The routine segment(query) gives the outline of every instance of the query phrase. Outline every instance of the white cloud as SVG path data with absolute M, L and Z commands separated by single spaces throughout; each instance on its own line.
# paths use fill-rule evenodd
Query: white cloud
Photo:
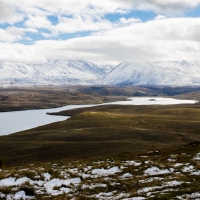
M 57 37 L 58 35 L 58 33 L 54 32 L 51 33 L 41 32 L 41 35 L 46 38 Z
M 96 0 L 67 0 L 69 1 L 61 0 L 44 0 L 40 1 L 36 0 L 28 0 L 30 1 L 24 0 L 20 0 L 20 2 L 17 2 L 13 0 L 10 0 L 12 3 L 21 7 L 25 10 L 29 10 L 29 13 L 31 10 L 29 9 L 34 8 L 40 8 L 45 11 L 48 11 L 49 13 L 71 15 L 83 13 L 87 10 L 91 8 L 91 10 L 95 10 L 96 13 L 101 14 L 116 12 L 116 10 L 120 10 L 127 9 L 129 5 L 124 5 L 123 3 L 110 0 L 100 0 L 102 1 Z
M 34 28 L 19 28 L 21 31 L 25 32 L 38 33 L 38 30 Z
M 32 41 L 33 40 L 29 37 L 25 37 L 24 39 L 28 41 Z
M 49 25 L 49 21 L 44 17 L 51 15 L 69 15 L 76 16 L 78 15 L 84 17 L 84 15 L 91 16 L 95 18 L 102 18 L 105 14 L 112 13 L 125 13 L 131 10 L 147 10 L 155 12 L 161 14 L 176 14 L 198 6 L 200 5 L 200 0 L 137 0 L 81 0 L 55 0 L 39 0 L 22 0 L 18 1 L 12 0 L 0 0 L 0 22 L 5 22 L 14 23 L 20 21 L 24 18 L 28 17 L 27 25 L 32 27 L 39 23 L 38 25 L 40 28 L 42 22 L 47 25 Z
M 110 0 L 112 1 L 119 2 L 127 5 L 128 4 L 133 8 L 131 9 L 140 10 L 146 10 L 155 12 L 161 14 L 168 14 L 168 15 L 172 14 L 176 15 L 184 12 L 196 7 L 200 5 L 200 0 L 159 0 Z
M 45 62 L 46 60 L 44 56 L 40 54 L 42 52 L 38 51 L 38 53 L 34 48 L 33 46 L 28 46 L 21 44 L 16 43 L 12 44 L 10 43 L 0 42 L 0 60 L 9 61 L 21 61 L 38 62 Z
M 119 23 L 122 24 L 126 25 L 129 24 L 141 22 L 141 20 L 139 19 L 133 18 L 129 18 L 127 19 L 123 17 L 121 19 L 120 17 Z
M 8 28 L 6 30 L 2 29 L 0 29 L 0 41 L 5 42 L 14 42 L 22 39 L 23 33 L 24 32 L 21 32 L 18 28 L 12 27 Z
M 36 28 L 45 28 L 49 29 L 51 26 L 51 22 L 48 20 L 47 20 L 46 16 L 29 16 L 29 18 L 25 21 L 24 25 L 27 27 Z
M 117 63 L 125 60 L 129 61 L 138 59 L 147 60 L 156 60 L 160 59 L 164 60 L 183 59 L 199 59 L 200 41 L 200 18 L 168 17 L 171 16 L 177 16 L 177 13 L 182 13 L 187 10 L 196 7 L 200 4 L 200 0 L 125 0 L 56 0 L 22 0 L 18 1 L 10 0 L 0 0 L 0 23 L 8 23 L 13 24 L 20 21 L 24 18 L 23 26 L 17 27 L 14 25 L 5 29 L 0 29 L 0 41 L 4 41 L 0 43 L 0 59 L 36 60 L 57 59 L 82 59 L 102 63 Z M 41 35 L 47 38 L 56 37 L 59 39 L 59 34 L 72 33 L 78 33 L 85 31 L 94 31 L 91 36 L 83 37 L 79 37 L 65 41 L 51 40 L 37 41 L 31 45 L 27 46 L 23 44 L 9 44 L 21 40 L 31 40 L 29 33 Z M 156 18 L 147 22 L 143 22 L 139 19 L 133 18 L 125 18 L 122 16 L 118 21 L 112 22 L 105 18 L 105 14 L 112 13 L 126 13 L 131 10 L 146 10 L 158 13 Z M 57 21 L 54 23 L 48 18 L 51 16 L 57 16 Z
M 48 30 L 48 31 L 53 33 L 47 33 L 41 32 L 42 35 L 47 38 L 54 36 L 58 36 L 59 34 L 70 33 L 74 33 L 88 31 L 99 31 L 112 29 L 114 27 L 118 26 L 122 26 L 134 23 L 141 22 L 141 19 L 131 18 L 128 19 L 122 18 L 117 22 L 113 22 L 113 23 L 108 20 L 86 14 L 82 15 L 84 16 L 76 15 L 72 16 L 74 17 L 68 17 L 58 16 L 58 23 L 54 26 L 45 16 L 41 16 L 37 17 L 31 16 L 26 21 L 24 24 L 25 26 L 33 28 L 44 28 Z
M 67 56 L 70 58 L 79 58 L 88 60 L 111 63 L 127 60 L 128 61 L 141 59 L 144 60 L 155 60 L 162 59 L 160 60 L 193 59 L 199 59 L 200 41 L 199 33 L 200 27 L 200 18 L 195 19 L 191 18 L 167 18 L 160 20 L 153 20 L 149 22 L 132 24 L 127 27 L 119 27 L 100 34 L 81 38 L 72 39 L 64 42 L 54 41 L 41 41 L 36 43 L 36 47 L 45 47 L 46 45 L 52 48 L 45 56 L 50 58 L 49 54 L 52 50 L 53 54 L 63 59 Z
M 15 23 L 23 20 L 24 15 L 20 13 L 16 12 L 16 8 L 14 6 L 10 1 L 0 0 L 0 23 L 8 23 L 13 24 Z
M 200 0 L 143 0 L 100 0 L 102 1 L 96 0 L 66 0 L 68 1 L 62 0 L 41 0 L 43 1 L 35 0 L 22 0 L 18 1 L 10 0 L 11 3 L 20 7 L 24 10 L 29 10 L 29 13 L 35 9 L 35 13 L 40 11 L 36 11 L 37 8 L 41 8 L 45 12 L 57 14 L 62 14 L 71 15 L 84 13 L 88 9 L 94 10 L 97 15 L 103 15 L 107 13 L 123 13 L 133 9 L 148 10 L 156 12 L 162 14 L 168 14 L 172 13 L 174 14 L 178 12 L 182 12 L 191 8 L 194 8 L 200 5 Z
M 10 26 L 5 29 L 0 29 L 0 41 L 5 42 L 15 42 L 21 40 L 22 40 L 25 35 L 26 31 L 27 32 L 37 33 L 38 31 L 36 29 L 30 28 L 19 28 L 14 26 Z
M 23 31 L 18 28 L 19 27 L 12 26 L 7 28 L 6 27 L 6 31 L 11 34 L 14 35 L 23 36 L 24 35 Z
M 166 18 L 166 16 L 162 15 L 159 15 L 154 18 L 157 20 L 167 19 Z
M 91 36 L 75 38 L 64 41 L 48 40 L 38 41 L 28 47 L 24 45 L 20 45 L 20 54 L 19 59 L 23 58 L 32 60 L 33 56 L 35 60 L 53 59 L 81 59 L 91 61 L 97 63 L 109 63 L 116 64 L 122 61 L 145 60 L 180 60 L 184 59 L 193 60 L 200 60 L 199 54 L 200 50 L 200 39 L 199 35 L 200 27 L 200 18 L 165 18 L 158 20 L 154 20 L 147 22 L 133 23 L 130 25 L 121 27 L 117 27 Z M 18 53 L 18 49 L 15 45 L 14 51 L 4 51 L 4 56 L 9 52 L 9 56 L 12 53 L 17 55 L 10 56 L 10 58 L 17 58 Z M 27 55 L 27 47 L 29 53 Z M 10 43 L 10 50 L 12 46 Z M 2 54 L 0 58 L 3 58 Z
M 86 31 L 96 31 L 109 29 L 113 27 L 113 24 L 107 20 L 99 19 L 101 20 L 95 21 L 92 17 L 88 16 L 83 17 L 78 15 L 76 16 L 72 17 L 74 18 L 59 17 L 59 23 L 55 26 L 52 27 L 52 30 L 56 31 L 54 32 L 68 33 L 72 33 Z
M 105 14 L 112 13 L 125 13 L 131 10 L 148 10 L 163 14 L 172 14 L 184 11 L 185 9 L 197 7 L 200 3 L 200 0 L 193 0 L 192 2 L 188 0 L 116 0 L 69 0 L 41 0 L 22 0 L 18 1 L 12 0 L 0 0 L 0 22 L 5 22 L 14 23 L 22 20 L 24 16 L 24 27 L 25 25 L 24 31 L 29 29 L 35 30 L 35 33 L 40 31 L 36 30 L 42 28 L 48 30 L 39 33 L 46 38 L 52 37 L 59 36 L 59 34 L 72 33 L 76 33 L 84 31 L 102 31 L 109 30 L 118 26 L 130 25 L 136 22 L 140 22 L 139 19 L 132 18 L 126 19 L 123 17 L 117 22 L 112 22 L 105 18 Z M 58 17 L 58 23 L 54 24 L 51 21 L 48 17 L 53 15 Z M 160 15 L 155 19 L 162 19 L 165 15 Z

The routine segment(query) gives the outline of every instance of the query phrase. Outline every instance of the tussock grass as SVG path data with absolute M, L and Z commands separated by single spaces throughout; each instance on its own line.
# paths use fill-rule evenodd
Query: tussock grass
M 12 188 L 13 187 L 0 187 L 0 192 L 6 195 L 11 194 L 13 193 Z
M 198 170 L 199 162 L 192 159 L 200 151 L 199 147 L 194 147 L 185 146 L 177 149 L 156 152 L 156 158 L 153 152 L 148 152 L 136 155 L 132 154 L 121 154 L 110 157 L 99 158 L 95 159 L 73 160 L 75 161 L 62 160 L 58 162 L 54 162 L 50 163 L 48 162 L 23 165 L 14 172 L 18 174 L 18 177 L 26 177 L 28 168 L 31 171 L 36 172 L 40 176 L 40 180 L 42 180 L 42 176 L 44 172 L 49 172 L 51 175 L 50 180 L 57 179 L 65 180 L 79 177 L 81 180 L 80 184 L 73 184 L 57 186 L 52 187 L 54 191 L 59 191 L 63 188 L 69 189 L 70 192 L 61 194 L 63 195 L 50 196 L 44 188 L 38 192 L 39 185 L 32 185 L 28 182 L 16 187 L 6 187 L 2 188 L 3 194 L 13 194 L 19 191 L 25 191 L 26 195 L 34 196 L 38 199 L 78 199 L 82 198 L 91 199 L 106 199 L 105 195 L 112 195 L 107 199 L 121 199 L 122 197 L 133 197 L 142 196 L 148 199 L 177 199 L 178 196 L 182 196 L 186 194 L 192 194 L 200 190 L 199 184 L 200 180 L 199 175 L 192 175 L 191 172 L 183 173 L 182 168 L 188 164 L 186 163 L 192 163 L 196 170 Z M 92 169 L 109 169 L 116 165 L 119 164 L 122 172 L 112 174 L 105 176 L 91 174 Z M 173 168 L 174 172 L 167 174 L 143 175 L 146 169 L 157 166 L 161 169 Z M 175 159 L 185 161 L 181 167 L 173 167 L 176 162 L 166 162 L 166 157 L 177 157 Z M 4 172 L 4 178 L 14 170 L 8 167 Z M 130 173 L 132 176 L 122 179 L 122 174 Z M 129 161 L 134 161 L 137 163 L 142 163 L 138 166 L 135 166 L 134 162 Z M 83 178 L 82 174 L 90 175 L 86 178 Z M 76 168 L 72 174 L 68 172 Z M 87 167 L 87 172 L 83 169 Z M 146 158 L 145 155 L 149 155 Z M 66 175 L 67 173 L 67 177 L 63 177 Z
M 199 144 L 200 138 L 200 111 L 199 103 L 193 106 L 189 105 L 163 106 L 128 106 L 110 105 L 92 108 L 88 110 L 84 109 L 71 111 L 72 117 L 66 121 L 55 123 L 19 133 L 0 137 L 0 157 L 3 161 L 2 168 L 0 161 L 0 166 L 3 170 L 0 174 L 0 179 L 11 177 L 19 178 L 24 177 L 30 178 L 31 180 L 44 181 L 44 173 L 48 173 L 51 175 L 50 180 L 56 179 L 65 180 L 77 178 L 81 178 L 81 183 L 57 186 L 53 186 L 54 191 L 59 191 L 63 188 L 71 190 L 66 194 L 63 190 L 63 194 L 55 196 L 49 195 L 45 187 L 38 184 L 32 185 L 28 182 L 20 186 L 4 187 L 0 189 L 5 194 L 13 194 L 22 189 L 28 195 L 32 195 L 39 199 L 106 199 L 105 196 L 111 193 L 113 199 L 119 199 L 123 197 L 134 197 L 141 196 L 151 199 L 175 199 L 179 196 L 183 196 L 187 194 L 192 194 L 200 191 L 200 180 L 199 175 L 194 175 L 190 172 L 182 172 L 183 167 L 188 163 L 193 166 L 195 171 L 200 170 L 200 162 L 193 159 L 196 154 L 200 152 L 200 148 Z M 105 176 L 96 175 L 91 173 L 93 169 L 103 169 L 107 170 L 116 166 L 120 167 L 121 172 L 112 174 Z M 167 174 L 160 174 L 150 175 L 144 174 L 145 170 L 152 167 L 157 167 L 162 170 L 173 168 L 174 172 Z M 134 161 L 141 164 L 138 167 L 133 164 L 127 164 L 127 161 Z M 133 176 L 126 178 L 121 178 L 125 173 L 129 173 Z M 170 185 L 165 185 L 173 181 L 181 182 L 180 184 Z M 175 163 L 181 163 L 182 166 L 174 167 Z M 173 163 L 168 161 L 169 158 L 174 159 Z M 67 112 L 62 112 L 62 114 L 67 114 Z M 34 150 L 30 148 L 34 146 Z
M 156 157 L 159 150 L 170 148 L 180 147 L 191 142 L 200 140 L 200 136 L 199 132 L 200 128 L 199 118 L 200 110 L 197 106 L 192 108 L 187 105 L 153 106 L 131 106 L 107 105 L 105 106 L 97 106 L 87 111 L 82 109 L 81 112 L 76 109 L 73 117 L 65 121 L 55 123 L 19 133 L 1 137 L 0 140 L 0 155 L 4 161 L 5 165 L 19 164 L 23 163 L 51 161 L 58 161 L 64 159 L 77 159 L 84 160 L 84 158 L 111 156 L 125 152 L 137 154 L 142 152 L 153 151 L 148 156 Z M 34 151 L 29 147 L 34 145 Z M 180 159 L 184 160 L 184 156 Z M 190 116 L 194 113 L 193 117 Z
M 19 189 L 20 190 L 21 190 L 25 192 L 26 196 L 35 196 L 36 195 L 35 190 L 35 188 L 27 183 L 26 183 L 22 185 L 21 185 Z

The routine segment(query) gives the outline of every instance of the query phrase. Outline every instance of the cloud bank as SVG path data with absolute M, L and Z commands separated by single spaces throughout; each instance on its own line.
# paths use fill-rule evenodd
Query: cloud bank
M 35 62 L 45 62 L 51 59 L 81 59 L 98 63 L 107 64 L 116 64 L 123 61 L 144 60 L 200 60 L 199 56 L 200 44 L 200 17 L 186 14 L 199 8 L 200 0 L 193 0 L 192 2 L 187 0 L 125 0 L 80 0 L 70 0 L 66 1 L 62 0 L 41 0 L 43 1 L 23 0 L 18 1 L 10 0 L 0 0 L 0 60 L 26 61 Z M 154 17 L 143 21 L 140 18 L 141 14 L 145 16 L 146 12 L 154 13 Z M 136 15 L 139 11 L 140 15 Z

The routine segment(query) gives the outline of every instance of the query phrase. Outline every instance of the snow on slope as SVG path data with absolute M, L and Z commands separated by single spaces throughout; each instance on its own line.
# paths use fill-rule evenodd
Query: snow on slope
M 134 62 L 130 63 L 124 62 L 114 68 L 106 77 L 105 81 L 110 84 L 115 85 L 200 85 L 200 63 L 190 63 L 185 61 L 179 62 L 171 61 L 167 61 L 161 62 L 160 60 L 156 62 Z
M 108 65 L 98 65 L 88 62 L 80 60 L 71 60 L 65 61 L 56 60 L 45 63 L 35 63 L 9 62 L 0 62 L 0 86 L 6 86 L 15 85 L 13 86 L 30 85 L 107 85 L 164 85 L 200 85 L 200 63 L 196 62 L 192 63 L 185 61 L 177 62 L 179 61 L 166 61 L 144 62 L 132 62 L 130 63 L 124 62 L 116 66 Z
M 0 85 L 13 85 L 11 84 L 18 85 L 94 85 L 105 84 L 102 78 L 105 74 L 104 70 L 101 69 L 96 65 L 92 63 L 83 61 L 72 61 L 74 60 L 62 61 L 56 60 L 54 61 L 50 61 L 46 63 L 34 64 L 27 63 L 1 62 L 0 65 Z

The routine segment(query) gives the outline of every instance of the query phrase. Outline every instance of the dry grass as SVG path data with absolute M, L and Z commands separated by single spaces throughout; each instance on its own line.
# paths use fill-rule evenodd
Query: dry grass
M 191 105 L 161 106 L 129 106 L 110 105 L 106 106 L 99 106 L 92 108 L 88 111 L 81 109 L 77 109 L 73 111 L 73 116 L 69 119 L 65 121 L 55 123 L 19 133 L 0 137 L 0 155 L 5 165 L 8 165 L 41 161 L 54 161 L 62 159 L 82 159 L 90 157 L 100 157 L 109 156 L 125 152 L 137 154 L 143 151 L 152 151 L 176 147 L 187 144 L 194 141 L 200 141 L 200 109 L 195 104 L 193 108 Z
M 78 109 L 70 111 L 71 118 L 65 121 L 51 124 L 0 138 L 0 166 L 3 170 L 0 175 L 0 179 L 11 177 L 19 178 L 25 176 L 33 180 L 44 180 L 44 173 L 48 172 L 51 176 L 51 179 L 56 178 L 64 179 L 80 177 L 81 181 L 81 185 L 69 185 L 70 193 L 64 194 L 53 197 L 46 192 L 42 194 L 37 193 L 36 188 L 27 183 L 12 190 L 12 187 L 2 187 L 0 190 L 5 194 L 14 193 L 21 190 L 28 194 L 32 193 L 38 199 L 71 199 L 72 195 L 76 199 L 100 199 L 96 194 L 106 194 L 112 192 L 115 199 L 120 199 L 122 194 L 126 197 L 142 196 L 146 197 L 147 193 L 138 191 L 151 187 L 149 199 L 175 199 L 179 196 L 189 199 L 185 194 L 192 194 L 200 191 L 199 177 L 188 172 L 182 172 L 184 166 L 190 163 L 196 170 L 200 170 L 200 164 L 192 158 L 200 151 L 199 142 L 190 143 L 196 141 L 200 141 L 200 110 L 199 104 L 195 105 L 157 106 L 121 106 L 113 105 L 96 107 L 88 109 Z M 89 173 L 92 169 L 107 169 L 118 166 L 122 171 L 115 175 L 108 175 L 106 180 L 104 177 L 93 178 L 89 177 L 83 178 L 82 173 Z M 163 179 L 141 182 L 156 177 L 143 174 L 146 169 L 154 166 L 160 169 L 170 169 L 176 163 L 182 163 L 181 166 L 174 167 L 177 173 L 166 174 L 156 176 Z M 142 163 L 138 166 L 124 164 L 128 160 L 133 160 Z M 165 184 L 171 181 L 176 181 L 183 182 L 179 185 L 173 186 L 166 186 Z M 134 176 L 123 180 L 119 177 L 126 173 L 130 173 Z M 88 172 L 83 169 L 90 166 Z M 69 115 L 67 111 L 60 114 Z M 55 190 L 60 190 L 60 187 L 54 187 Z M 70 170 L 76 168 L 78 172 Z M 87 188 L 81 187 L 88 184 Z M 106 187 L 101 186 L 105 183 Z M 86 94 L 85 98 L 89 98 Z
M 97 104 L 105 102 L 117 101 L 124 100 L 130 96 L 147 95 L 151 96 L 157 94 L 157 91 L 151 89 L 139 87 L 116 87 L 100 86 L 96 87 L 92 86 L 70 86 L 66 87 L 38 87 L 6 88 L 0 88 L 0 112 L 11 111 L 32 109 L 51 108 L 74 104 Z
M 188 166 L 188 163 L 194 166 L 194 171 L 198 171 L 199 161 L 195 161 L 193 158 L 200 150 L 199 146 L 193 147 L 187 145 L 179 148 L 157 152 L 148 152 L 136 155 L 132 154 L 120 154 L 113 157 L 108 157 L 97 159 L 73 160 L 75 161 L 62 160 L 55 163 L 51 163 L 47 162 L 30 164 L 16 167 L 15 172 L 17 178 L 23 177 L 27 177 L 27 170 L 34 173 L 36 172 L 40 178 L 37 180 L 43 180 L 42 177 L 44 173 L 49 172 L 51 175 L 50 180 L 57 179 L 66 180 L 79 177 L 82 181 L 78 184 L 75 184 L 56 186 L 52 188 L 52 191 L 61 191 L 61 188 L 68 188 L 70 192 L 52 196 L 44 186 L 38 186 L 35 182 L 35 185 L 28 182 L 18 186 L 8 187 L 2 187 L 0 191 L 4 194 L 14 194 L 18 191 L 24 191 L 27 196 L 35 196 L 36 199 L 56 199 L 60 200 L 65 199 L 118 199 L 142 196 L 148 199 L 178 199 L 178 197 L 186 195 L 191 195 L 199 192 L 200 188 L 199 184 L 200 180 L 199 175 L 193 175 L 191 171 L 183 172 L 184 167 Z M 107 175 L 97 175 L 92 174 L 92 169 L 109 169 L 118 165 L 120 168 L 120 172 Z M 156 174 L 152 175 L 148 174 L 144 174 L 145 170 L 152 167 L 159 167 L 159 169 L 164 170 L 173 168 L 172 173 L 162 174 Z M 4 174 L 1 178 L 13 177 L 13 168 L 7 167 L 3 169 Z M 166 160 L 167 157 L 176 158 L 176 161 L 170 161 Z M 128 173 L 133 176 L 126 178 L 122 178 L 123 175 Z M 181 167 L 174 167 L 178 163 L 182 163 Z M 81 177 L 87 173 L 87 178 Z M 73 169 L 74 173 L 68 173 Z M 133 160 L 138 164 L 131 163 Z M 84 171 L 87 167 L 88 171 Z

